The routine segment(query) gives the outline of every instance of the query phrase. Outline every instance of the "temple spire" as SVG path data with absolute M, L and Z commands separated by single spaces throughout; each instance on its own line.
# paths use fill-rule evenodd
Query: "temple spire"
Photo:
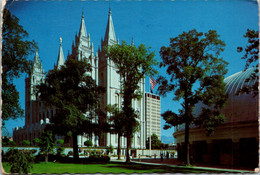
M 82 36 L 80 35 L 85 36 L 87 37 L 87 33 L 85 24 L 83 10 L 82 13 L 81 24 L 79 32 L 79 36 Z
M 41 61 L 39 61 L 38 49 L 36 49 L 34 60 L 34 64 Z
M 105 41 L 109 44 L 110 41 L 116 42 L 116 37 L 115 33 L 112 19 L 111 9 L 109 6 L 109 12 L 107 25 L 105 35 L 104 41 Z
M 58 57 L 57 64 L 57 69 L 60 69 L 61 66 L 64 65 L 65 61 L 62 47 L 62 38 L 60 38 L 60 44 Z

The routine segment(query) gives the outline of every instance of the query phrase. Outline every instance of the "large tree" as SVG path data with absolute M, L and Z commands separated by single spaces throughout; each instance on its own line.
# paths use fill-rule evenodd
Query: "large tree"
M 164 95 L 169 92 L 173 92 L 175 96 L 173 100 L 181 101 L 182 108 L 179 111 L 179 115 L 169 110 L 161 114 L 167 123 L 164 127 L 165 130 L 173 126 L 184 124 L 185 126 L 185 161 L 188 166 L 190 164 L 189 149 L 189 129 L 192 124 L 202 127 L 206 127 L 207 134 L 212 134 L 216 126 L 220 123 L 224 122 L 225 118 L 221 113 L 220 110 L 224 105 L 227 99 L 227 95 L 225 93 L 225 89 L 224 76 L 227 72 L 226 66 L 227 62 L 220 58 L 220 54 L 224 49 L 225 43 L 219 39 L 219 35 L 215 31 L 211 30 L 206 33 L 198 32 L 195 29 L 188 32 L 184 32 L 178 36 L 170 39 L 170 46 L 161 48 L 160 53 L 162 60 L 160 66 L 167 69 L 167 76 L 161 76 L 157 79 L 160 85 L 158 89 L 160 94 Z M 194 116 L 194 107 L 198 102 L 203 103 L 202 113 L 198 116 Z
M 129 152 L 131 144 L 131 139 L 138 125 L 138 120 L 137 122 L 138 114 L 132 107 L 132 100 L 136 99 L 140 99 L 142 97 L 142 93 L 140 91 L 140 84 L 142 79 L 147 75 L 154 75 L 157 71 L 152 67 L 157 63 L 154 57 L 154 52 L 151 52 L 142 44 L 137 47 L 133 45 L 129 45 L 122 41 L 122 44 L 116 44 L 107 48 L 107 52 L 106 56 L 110 58 L 117 68 L 117 72 L 121 78 L 120 82 L 121 84 L 121 94 L 123 98 L 123 104 L 122 106 L 124 122 L 127 124 L 125 129 L 126 129 L 127 144 L 126 157 L 126 162 L 129 163 L 130 161 L 130 157 Z
M 24 29 L 19 23 L 19 19 L 16 16 L 12 15 L 8 9 L 4 9 L 3 14 L 3 18 L 2 41 L 2 64 L 3 68 L 2 79 L 2 98 L 3 102 L 2 107 L 2 117 L 3 121 L 10 119 L 15 119 L 19 118 L 23 116 L 23 111 L 20 106 L 19 101 L 19 94 L 13 82 L 14 78 L 19 78 L 23 73 L 29 71 L 30 63 L 28 57 L 34 52 L 37 47 L 35 41 L 29 41 L 24 39 L 28 37 L 28 33 Z
M 56 135 L 72 136 L 73 142 L 73 149 L 74 159 L 76 160 L 79 158 L 77 140 L 77 135 L 84 134 L 82 133 L 92 134 L 92 132 L 96 130 L 100 130 L 98 123 L 94 123 L 92 122 L 95 116 L 97 116 L 97 110 L 99 106 L 99 95 L 103 92 L 103 88 L 97 86 L 95 81 L 92 78 L 89 73 L 91 70 L 91 66 L 87 63 L 85 59 L 79 61 L 76 59 L 71 58 L 66 61 L 64 66 L 59 69 L 50 70 L 47 75 L 44 83 L 38 86 L 38 91 L 40 95 L 40 99 L 44 101 L 46 105 L 51 107 L 56 107 L 56 114 L 51 120 Z
M 248 82 L 252 79 L 255 83 L 251 86 L 247 86 L 243 87 L 242 88 L 239 92 L 244 92 L 246 93 L 253 92 L 255 96 L 259 94 L 258 86 L 259 84 L 259 68 L 258 70 L 259 62 L 259 31 L 258 31 L 247 29 L 247 33 L 243 36 L 248 39 L 248 44 L 244 47 L 246 48 L 240 47 L 238 47 L 237 50 L 239 52 L 244 52 L 245 55 L 241 58 L 246 60 L 245 70 L 249 68 L 249 66 L 252 66 L 258 68 L 251 74 L 250 78 L 246 79 L 246 82 Z

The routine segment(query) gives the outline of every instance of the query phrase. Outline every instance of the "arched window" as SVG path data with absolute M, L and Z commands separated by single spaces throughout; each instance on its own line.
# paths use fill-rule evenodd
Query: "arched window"
M 114 99 L 115 105 L 119 106 L 120 105 L 119 102 L 119 94 L 117 92 L 114 96 L 115 101 Z

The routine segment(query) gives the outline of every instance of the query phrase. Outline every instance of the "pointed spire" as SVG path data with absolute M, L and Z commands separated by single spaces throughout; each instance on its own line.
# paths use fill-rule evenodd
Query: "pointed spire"
M 87 33 L 85 24 L 83 10 L 82 13 L 81 24 L 79 32 L 79 36 L 83 35 L 81 36 L 87 36 Z
M 38 49 L 36 49 L 34 60 L 34 64 L 40 62 L 39 60 Z
M 94 50 L 93 41 L 91 44 L 91 50 L 92 54 L 94 54 Z
M 134 44 L 134 40 L 132 36 L 131 46 L 132 45 L 133 47 Z
M 57 69 L 60 69 L 61 66 L 64 65 L 65 61 L 62 47 L 62 38 L 60 38 L 60 45 L 58 57 L 57 64 Z
M 109 12 L 107 25 L 105 35 L 104 41 L 105 41 L 109 43 L 109 41 L 113 41 L 116 42 L 116 37 L 113 24 L 111 12 L 110 6 L 109 8 Z

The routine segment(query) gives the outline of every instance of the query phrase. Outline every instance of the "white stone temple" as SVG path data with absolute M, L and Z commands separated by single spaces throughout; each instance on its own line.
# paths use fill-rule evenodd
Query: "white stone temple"
M 102 96 L 101 101 L 101 108 L 103 109 L 109 104 L 113 105 L 118 103 L 119 107 L 122 103 L 122 98 L 120 94 L 120 76 L 116 72 L 116 68 L 113 62 L 109 58 L 105 57 L 104 48 L 120 42 L 116 38 L 111 11 L 109 8 L 108 20 L 104 38 L 101 41 L 101 46 L 96 54 L 94 52 L 94 46 L 92 41 L 91 43 L 90 35 L 86 29 L 83 12 L 82 14 L 79 32 L 75 37 L 75 40 L 72 45 L 72 54 L 77 54 L 79 60 L 86 58 L 92 67 L 91 77 L 96 81 L 96 84 L 104 87 L 106 91 Z M 34 62 L 31 72 L 24 82 L 26 82 L 25 117 L 25 126 L 22 128 L 15 128 L 13 131 L 14 142 L 19 143 L 23 140 L 29 140 L 32 144 L 33 139 L 38 137 L 45 124 L 51 122 L 51 118 L 55 116 L 56 110 L 55 108 L 47 108 L 36 96 L 34 92 L 34 87 L 44 81 L 45 73 L 42 67 L 37 51 L 35 55 Z M 134 109 L 139 111 L 140 115 L 139 119 L 140 127 L 139 131 L 135 133 L 132 142 L 132 148 L 145 149 L 146 133 L 145 108 L 145 96 L 140 100 L 135 100 L 131 102 Z M 84 141 L 91 139 L 94 146 L 109 146 L 111 145 L 115 148 L 118 144 L 117 134 L 113 134 L 107 133 L 101 138 L 92 134 L 92 136 L 86 135 L 78 135 L 78 146 L 80 147 L 84 146 Z M 57 62 L 53 69 L 58 69 L 65 63 L 65 59 L 62 48 L 62 40 L 60 37 L 60 43 Z M 140 82 L 141 92 L 145 95 L 145 81 L 144 79 Z M 122 137 L 121 140 L 121 147 L 126 148 L 126 138 Z M 98 122 L 99 116 L 96 116 L 93 120 L 93 122 Z

